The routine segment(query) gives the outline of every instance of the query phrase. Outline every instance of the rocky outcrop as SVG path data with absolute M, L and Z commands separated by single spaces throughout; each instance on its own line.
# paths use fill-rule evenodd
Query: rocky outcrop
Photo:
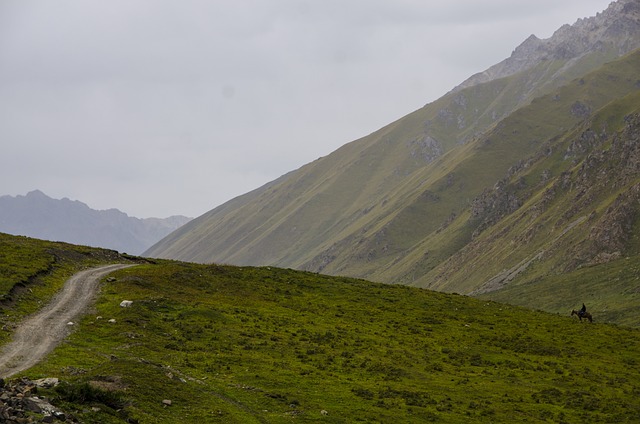
M 615 136 L 609 148 L 597 149 L 586 157 L 577 174 L 570 184 L 571 191 L 576 193 L 572 208 L 565 215 L 585 207 L 591 203 L 598 193 L 619 193 L 602 214 L 592 216 L 593 223 L 587 238 L 573 249 L 574 260 L 566 267 L 570 270 L 580 266 L 602 263 L 621 257 L 625 252 L 633 236 L 633 230 L 640 208 L 640 184 L 637 180 L 640 173 L 640 115 L 631 115 L 626 117 L 627 126 L 623 132 Z
M 505 180 L 501 180 L 491 189 L 485 189 L 482 194 L 473 200 L 471 206 L 471 217 L 480 222 L 473 235 L 475 237 L 480 234 L 483 230 L 499 221 L 500 219 L 516 210 L 522 205 L 522 201 L 518 197 L 513 187 L 508 185 Z
M 429 163 L 441 156 L 444 150 L 441 144 L 431 136 L 427 135 L 410 142 L 411 151 L 410 149 L 410 157 L 422 160 L 425 163 Z
M 544 61 L 558 60 L 575 61 L 587 54 L 611 48 L 621 56 L 640 47 L 640 37 L 638 31 L 640 24 L 640 4 L 635 0 L 619 0 L 614 2 L 604 11 L 593 17 L 578 20 L 575 24 L 562 26 L 549 39 L 540 39 L 533 34 L 513 51 L 510 57 L 480 73 L 474 75 L 455 88 L 454 92 L 482 83 L 509 76 L 533 67 Z
M 75 418 L 53 406 L 48 398 L 44 397 L 38 396 L 38 388 L 50 388 L 58 384 L 57 379 L 49 378 L 33 381 L 26 378 L 22 378 L 6 382 L 0 378 L 0 422 L 10 424 L 45 423 L 51 423 L 55 422 L 66 423 L 75 423 L 79 422 Z

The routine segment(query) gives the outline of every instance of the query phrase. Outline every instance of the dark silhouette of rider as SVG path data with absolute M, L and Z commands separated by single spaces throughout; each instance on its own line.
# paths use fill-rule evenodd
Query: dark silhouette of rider
M 584 316 L 584 315 L 586 312 L 586 307 L 584 303 L 583 303 L 582 307 L 578 313 L 578 314 L 580 317 Z

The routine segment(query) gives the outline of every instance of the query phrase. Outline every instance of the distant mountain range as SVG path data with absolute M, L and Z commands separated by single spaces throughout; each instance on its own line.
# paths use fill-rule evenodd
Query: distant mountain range
M 260 188 L 232 200 L 199 217 L 150 248 L 144 255 L 190 261 L 279 266 L 488 297 L 552 311 L 562 281 L 565 298 L 585 299 L 607 311 L 625 307 L 618 291 L 640 290 L 629 264 L 640 258 L 639 228 L 640 170 L 638 139 L 640 128 L 640 3 L 636 0 L 618 0 L 602 13 L 562 27 L 546 40 L 531 36 L 515 49 L 511 57 L 462 83 L 443 97 L 365 137 L 355 141 Z M 605 279 L 594 281 L 582 270 L 597 266 L 619 274 L 616 285 Z M 584 294 L 578 283 L 590 289 Z
M 51 198 L 37 189 L 24 196 L 0 196 L 0 232 L 16 235 L 21 235 L 53 241 L 62 241 L 76 244 L 107 248 L 132 254 L 140 254 L 150 246 L 192 219 L 182 216 L 173 216 L 165 219 L 153 218 L 142 219 L 131 217 L 117 209 L 101 210 L 92 209 L 82 202 L 70 200 L 66 198 L 60 200 Z

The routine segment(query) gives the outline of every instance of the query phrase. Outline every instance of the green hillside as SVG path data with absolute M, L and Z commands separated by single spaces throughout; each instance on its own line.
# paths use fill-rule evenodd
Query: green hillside
M 0 233 L 0 311 L 0 327 L 10 329 L 24 316 L 40 308 L 43 303 L 47 302 L 72 274 L 84 268 L 113 263 L 140 263 L 146 260 L 119 253 L 115 251 L 39 240 L 27 237 L 15 236 Z M 0 335 L 0 342 L 6 341 L 9 334 L 3 331 Z
M 639 303 L 634 293 L 638 286 L 635 273 L 629 271 L 639 260 L 638 237 L 638 207 L 640 126 L 640 93 L 636 92 L 608 105 L 600 113 L 565 136 L 548 142 L 519 169 L 515 169 L 498 184 L 473 201 L 471 211 L 461 216 L 439 235 L 442 248 L 446 249 L 451 237 L 462 229 L 473 233 L 464 247 L 416 279 L 413 284 L 449 291 L 478 294 L 519 304 L 528 299 L 527 306 L 556 312 L 549 301 L 554 296 L 585 296 L 585 284 L 590 288 L 586 293 L 613 321 L 639 324 L 633 307 Z M 621 284 L 613 291 L 611 279 L 620 278 L 617 269 L 627 269 Z M 541 283 L 551 284 L 545 297 L 539 291 Z M 574 290 L 567 293 L 564 281 L 573 281 Z M 620 126 L 626 126 L 622 131 L 614 132 Z M 630 296 L 619 296 L 626 291 Z
M 106 279 L 94 310 L 79 322 L 74 333 L 41 364 L 21 374 L 30 378 L 57 377 L 64 381 L 57 389 L 39 390 L 38 395 L 50 397 L 58 407 L 86 423 L 150 423 L 203 422 L 246 423 L 323 422 L 340 423 L 363 422 L 631 422 L 640 415 L 640 360 L 637 349 L 640 338 L 638 330 L 599 323 L 581 323 L 566 312 L 575 304 L 565 304 L 562 316 L 456 295 L 284 269 L 203 265 L 163 261 L 114 272 Z M 60 248 L 68 258 L 86 255 L 86 249 L 43 243 L 20 261 L 25 268 L 40 269 L 41 252 Z M 33 240 L 3 236 L 4 249 L 19 250 L 18 244 Z M 123 299 L 134 301 L 129 309 L 118 306 Z M 0 270 L 14 266 L 1 260 Z
M 371 262 L 369 252 L 359 252 L 355 258 L 347 255 L 363 243 L 377 243 L 376 236 L 398 214 L 420 210 L 420 196 L 457 165 L 456 159 L 472 153 L 465 147 L 502 119 L 537 98 L 617 57 L 616 50 L 611 46 L 599 50 L 575 60 L 563 59 L 548 60 L 515 75 L 453 92 L 391 124 L 287 175 L 263 187 L 229 202 L 205 214 L 149 249 L 144 255 L 207 263 L 212 261 L 239 264 L 285 266 L 355 276 L 374 277 L 370 274 L 398 253 L 398 249 L 386 251 L 386 260 Z M 402 249 L 428 234 L 483 189 L 482 183 L 491 184 L 505 172 L 500 169 L 493 170 L 485 166 L 488 173 L 483 181 L 473 179 L 476 186 L 462 188 L 457 199 L 442 208 L 430 208 L 428 218 L 419 221 L 425 227 L 416 229 L 414 221 L 405 223 L 408 240 L 403 233 L 393 237 L 400 242 Z
M 636 51 L 560 86 L 560 82 L 598 63 L 607 55 L 582 59 L 568 74 L 557 71 L 567 67 L 545 63 L 519 74 L 450 93 L 441 99 L 266 186 L 230 202 L 198 218 L 151 249 L 145 254 L 194 261 L 291 267 L 334 275 L 347 275 L 382 282 L 406 284 L 465 294 L 482 294 L 514 284 L 549 278 L 592 263 L 598 255 L 638 255 L 633 243 L 618 248 L 588 242 L 591 232 L 618 219 L 618 215 L 603 215 L 616 199 L 611 193 L 621 194 L 635 186 L 634 164 L 629 162 L 629 178 L 614 189 L 610 187 L 616 168 L 613 162 L 626 160 L 631 148 L 622 143 L 617 156 L 593 164 L 588 159 L 608 149 L 617 137 L 634 137 L 624 117 L 640 112 L 637 72 L 640 67 L 640 51 Z M 592 188 L 589 181 L 578 179 L 586 162 L 592 175 L 611 175 Z M 538 272 L 526 279 L 522 272 L 508 272 L 535 263 Z M 576 204 L 575 185 L 579 185 L 591 193 Z M 538 88 L 525 82 L 530 79 L 546 81 Z M 553 207 L 549 207 L 550 190 L 553 190 Z M 562 183 L 574 187 L 557 190 Z M 563 253 L 552 255 L 551 246 Z M 540 302 L 529 307 L 546 308 Z

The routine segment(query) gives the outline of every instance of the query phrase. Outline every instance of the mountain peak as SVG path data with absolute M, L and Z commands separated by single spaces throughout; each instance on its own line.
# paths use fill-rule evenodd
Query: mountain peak
M 544 61 L 557 59 L 566 60 L 575 60 L 591 52 L 612 49 L 618 55 L 626 54 L 640 47 L 640 33 L 638 29 L 640 25 L 640 4 L 635 0 L 620 0 L 611 3 L 607 9 L 593 17 L 579 19 L 572 25 L 566 24 L 557 29 L 549 39 L 540 39 L 534 35 L 530 36 L 513 51 L 510 57 L 480 73 L 475 74 L 456 87 L 451 91 L 456 92 L 475 85 L 510 76 L 533 67 Z
M 49 199 L 49 198 L 46 194 L 41 191 L 37 189 L 27 193 L 25 197 L 32 198 L 44 198 Z

